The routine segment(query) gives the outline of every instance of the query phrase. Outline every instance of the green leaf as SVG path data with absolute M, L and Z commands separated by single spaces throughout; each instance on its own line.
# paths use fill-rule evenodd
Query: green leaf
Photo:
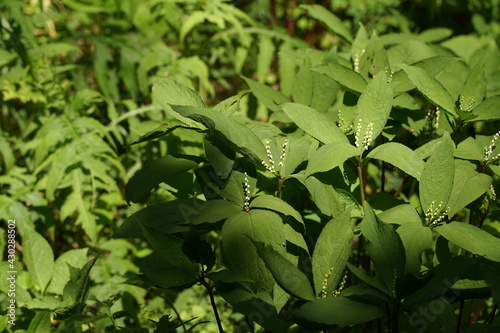
M 337 288 L 344 271 L 350 253 L 351 241 L 353 235 L 351 223 L 351 214 L 352 208 L 349 208 L 337 215 L 326 224 L 320 234 L 317 240 L 312 257 L 312 267 L 315 291 L 318 297 L 329 295 Z
M 419 274 L 422 262 L 422 252 L 432 247 L 433 238 L 431 229 L 421 224 L 411 223 L 407 223 L 401 225 L 397 230 L 405 249 L 406 261 L 405 273 Z
M 449 218 L 453 217 L 456 213 L 478 198 L 489 189 L 492 182 L 492 178 L 486 174 L 475 172 L 476 168 L 475 164 L 461 160 L 455 160 L 455 170 L 453 186 L 449 199 L 448 204 L 450 208 L 448 215 Z
M 403 275 L 405 264 L 405 254 L 403 245 L 399 236 L 392 225 L 384 223 L 379 221 L 369 204 L 365 201 L 365 216 L 360 226 L 362 235 L 367 238 L 369 242 L 368 247 L 368 251 L 370 254 L 378 276 L 384 285 L 389 295 L 394 294 L 394 283 L 396 278 Z
M 63 293 L 65 302 L 69 301 L 73 305 L 77 305 L 85 302 L 88 295 L 89 287 L 89 275 L 92 268 L 99 257 L 98 255 L 92 259 L 86 262 L 81 269 L 76 269 L 69 265 L 70 271 L 70 281 L 65 285 Z M 74 271 L 74 275 L 72 274 Z
M 269 195 L 264 194 L 259 196 L 252 200 L 250 204 L 250 209 L 257 208 L 266 209 L 270 210 L 287 215 L 292 217 L 303 224 L 304 223 L 300 213 L 287 203 L 279 198 Z
M 446 39 L 452 35 L 453 34 L 453 30 L 446 28 L 442 27 L 444 28 L 433 28 L 425 30 L 418 35 L 418 38 L 423 41 L 429 43 L 433 43 L 441 41 Z
M 351 299 L 341 296 L 336 297 L 329 297 L 315 300 L 305 304 L 295 310 L 291 311 L 291 315 L 308 321 L 314 323 L 318 323 L 328 325 L 346 326 L 359 324 L 373 320 L 383 316 L 385 312 L 382 307 L 350 300 Z
M 446 55 L 439 55 L 426 58 L 411 65 L 427 72 L 431 77 L 435 77 L 442 72 L 448 66 L 455 63 L 461 59 L 453 57 Z M 410 80 L 404 70 L 402 70 L 395 73 L 391 82 L 395 95 L 412 90 L 415 86 Z
M 47 292 L 56 294 L 58 295 L 62 295 L 65 286 L 68 282 L 70 278 L 69 266 L 81 269 L 85 264 L 87 260 L 87 254 L 88 250 L 86 247 L 81 249 L 75 249 L 64 252 L 61 256 L 57 258 L 53 267 L 53 276 L 47 289 Z
M 471 68 L 466 80 L 462 88 L 460 95 L 460 106 L 461 110 L 466 111 L 471 111 L 478 105 L 482 102 L 486 94 L 486 82 L 484 70 L 484 61 L 479 61 L 475 66 Z
M 290 294 L 296 297 L 307 300 L 314 300 L 315 295 L 310 282 L 305 274 L 297 268 L 298 267 L 283 256 L 274 250 L 273 247 L 267 245 L 261 242 L 254 242 L 254 244 L 260 257 L 264 260 L 265 264 L 275 279 L 279 286 L 281 287 Z
M 420 225 L 422 224 L 422 220 L 420 216 L 417 212 L 415 208 L 410 204 L 402 204 L 388 209 L 380 213 L 378 216 L 379 219 L 386 223 L 397 224 L 401 225 L 406 224 L 411 224 Z
M 326 184 L 322 182 L 314 176 L 306 177 L 304 173 L 300 173 L 293 176 L 301 182 L 307 189 L 311 195 L 312 199 L 320 211 L 324 214 L 330 216 L 334 216 L 338 211 L 342 211 L 345 207 L 346 202 L 343 200 L 342 195 L 337 192 L 333 186 Z M 352 201 L 355 202 L 354 198 Z
M 148 283 L 156 287 L 167 289 L 172 288 L 188 288 L 195 284 L 198 280 L 198 276 L 193 272 L 177 266 L 171 263 L 167 260 L 160 253 L 154 252 L 152 254 L 142 259 L 139 265 L 141 271 L 144 275 L 142 278 Z
M 500 281 L 498 278 L 500 275 L 500 264 L 498 263 L 484 260 L 480 265 L 482 274 L 492 291 L 493 298 L 497 304 L 500 302 Z
M 403 301 L 403 306 L 406 308 L 412 307 L 440 297 L 444 298 L 451 303 L 457 300 L 457 291 L 452 288 L 454 284 L 465 276 L 479 264 L 479 258 L 473 258 L 462 256 L 457 256 L 437 266 L 427 273 L 427 276 L 430 277 L 427 283 L 408 296 Z
M 148 242 L 156 253 L 160 255 L 166 263 L 173 266 L 189 275 L 196 277 L 199 270 L 199 265 L 192 263 L 190 259 L 182 252 L 182 245 L 183 241 L 178 237 L 160 232 L 156 231 L 145 224 L 141 223 L 140 225 L 145 236 Z
M 270 110 L 274 112 L 278 112 L 281 111 L 279 105 L 290 102 L 290 99 L 284 95 L 280 92 L 273 89 L 265 85 L 254 81 L 246 77 L 242 77 L 248 85 L 257 99 L 261 102 Z
M 228 149 L 224 149 L 222 143 L 218 141 L 215 145 L 205 137 L 204 142 L 205 155 L 207 159 L 210 163 L 219 177 L 223 179 L 227 178 L 230 174 L 235 164 L 234 160 L 236 156 L 235 152 Z M 211 139 L 214 140 L 214 138 Z
M 322 146 L 316 151 L 312 154 L 309 160 L 306 170 L 306 175 L 308 176 L 317 172 L 323 172 L 328 171 L 343 164 L 347 160 L 351 157 L 359 155 L 359 150 L 355 147 L 348 143 L 343 142 L 339 143 L 330 143 Z
M 35 284 L 39 286 L 40 290 L 44 293 L 53 275 L 54 261 L 54 255 L 51 247 L 47 240 L 33 229 L 29 228 L 25 228 L 22 234 L 23 240 L 23 259 L 31 278 Z
M 200 96 L 193 90 L 171 79 L 158 79 L 153 83 L 152 94 L 154 100 L 155 100 L 172 116 L 189 127 L 203 129 L 198 123 L 183 116 L 172 110 L 171 105 L 182 105 L 200 107 L 206 107 Z
M 285 252 L 285 246 L 287 241 L 305 249 L 307 248 L 301 235 L 296 232 L 288 225 L 283 223 L 278 214 L 268 210 L 257 209 L 253 209 L 247 212 L 245 211 L 232 216 L 226 220 L 222 229 L 222 243 L 224 256 L 230 269 L 243 277 L 248 278 L 254 281 L 253 289 L 257 290 L 261 289 L 271 292 L 275 284 L 275 280 L 267 268 L 263 259 L 259 256 L 255 247 L 252 242 L 261 242 L 273 248 L 275 251 L 284 256 L 294 264 L 298 262 L 297 257 Z
M 411 81 L 424 96 L 426 98 L 432 103 L 452 115 L 456 115 L 454 101 L 449 93 L 441 84 L 441 83 L 434 78 L 427 72 L 423 69 L 417 67 L 400 64 L 400 66 L 406 73 Z
M 356 107 L 357 111 L 357 115 L 354 120 L 354 126 L 356 126 L 356 131 L 360 136 L 358 144 L 361 147 L 365 136 L 369 136 L 369 142 L 376 139 L 378 135 L 382 132 L 389 117 L 392 107 L 392 102 L 393 94 L 390 85 L 387 81 L 387 75 L 383 72 L 381 72 L 372 79 L 364 90 L 360 97 Z M 367 132 L 371 132 L 370 136 Z
M 138 171 L 128 182 L 125 189 L 125 196 L 128 203 L 132 202 L 137 203 L 143 201 L 149 194 L 152 189 L 167 180 L 198 166 L 198 163 L 190 159 L 173 157 L 172 155 L 167 155 L 151 162 Z
M 469 137 L 458 144 L 454 156 L 457 158 L 472 160 L 479 161 L 484 161 L 484 150 L 473 137 Z
M 268 294 L 263 292 L 255 293 L 250 290 L 244 283 L 216 283 L 216 288 L 219 294 L 233 307 L 234 311 L 241 313 L 252 319 L 252 320 L 266 329 L 278 333 L 286 333 L 291 324 L 278 315 L 277 309 L 273 302 L 272 298 Z
M 445 132 L 439 145 L 425 164 L 424 168 L 421 175 L 419 186 L 420 198 L 422 209 L 425 213 L 432 206 L 436 209 L 440 204 L 445 211 L 454 183 L 454 144 L 447 132 Z
M 143 135 L 137 140 L 130 144 L 129 146 L 136 144 L 153 140 L 166 135 L 179 128 L 183 128 L 195 130 L 199 130 L 196 128 L 189 127 L 178 121 L 171 121 L 171 122 L 160 125 L 154 129 L 148 132 Z
M 267 158 L 266 150 L 260 139 L 249 128 L 233 119 L 221 113 L 212 110 L 195 107 L 186 106 L 172 105 L 172 109 L 184 116 L 201 123 L 209 129 L 209 134 L 215 136 L 222 142 L 238 152 L 251 158 L 254 162 L 259 163 Z
M 391 164 L 419 180 L 425 164 L 423 160 L 411 149 L 399 143 L 393 142 L 389 142 L 378 146 L 367 155 L 368 158 L 373 158 L 381 160 Z
M 349 30 L 342 22 L 339 18 L 325 8 L 319 5 L 300 5 L 300 7 L 304 9 L 308 12 L 311 17 L 319 21 L 324 24 L 326 28 L 339 37 L 343 41 L 348 44 L 350 44 L 353 42 L 353 38 Z
M 367 85 L 366 79 L 358 73 L 351 69 L 336 63 L 326 63 L 312 68 L 312 70 L 325 75 L 329 77 L 349 91 L 359 94 L 364 90 Z
M 500 119 L 500 109 L 498 106 L 500 103 L 500 96 L 496 95 L 486 99 L 473 110 L 473 114 L 478 116 L 473 121 L 494 121 Z
M 500 262 L 500 253 L 498 250 L 500 247 L 500 240 L 487 232 L 479 228 L 466 223 L 456 222 L 452 222 L 450 223 L 436 226 L 434 230 L 456 245 L 474 254 L 485 257 L 496 262 Z
M 335 122 L 323 114 L 307 106 L 295 103 L 287 103 L 282 105 L 283 110 L 294 122 L 297 126 L 319 141 L 326 144 L 326 143 L 341 142 L 348 143 L 348 140 L 344 133 L 339 129 Z

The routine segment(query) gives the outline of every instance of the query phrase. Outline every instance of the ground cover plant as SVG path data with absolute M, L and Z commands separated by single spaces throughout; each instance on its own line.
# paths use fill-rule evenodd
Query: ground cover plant
M 2 218 L 8 221 L 0 245 L 9 254 L 2 263 L 0 327 L 8 332 L 497 332 L 500 270 L 500 218 L 496 190 L 500 182 L 500 54 L 494 0 L 482 7 L 471 0 L 468 9 L 478 7 L 470 19 L 477 33 L 455 36 L 450 28 L 412 29 L 419 22 L 405 18 L 405 12 L 384 16 L 380 8 L 403 8 L 404 2 L 345 8 L 335 3 L 342 18 L 355 17 L 353 21 L 344 22 L 323 6 L 294 3 L 282 8 L 283 2 L 234 3 L 246 11 L 224 1 L 64 2 L 57 11 L 45 4 L 26 6 L 21 1 L 2 6 Z M 384 17 L 364 24 L 353 23 L 372 14 Z M 15 326 L 7 305 L 15 298 Z M 8 271 L 15 271 L 14 297 Z M 418 17 L 418 10 L 406 12 L 407 17 Z

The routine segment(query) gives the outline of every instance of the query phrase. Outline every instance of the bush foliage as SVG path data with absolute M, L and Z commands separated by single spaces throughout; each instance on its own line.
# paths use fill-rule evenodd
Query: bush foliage
M 500 228 L 498 191 L 500 171 L 500 33 L 498 1 L 469 1 L 466 7 L 450 1 L 325 2 L 321 5 L 295 1 L 135 1 L 12 1 L 1 4 L 0 67 L 1 132 L 0 139 L 0 215 L 5 222 L 15 220 L 15 243 L 8 225 L 0 231 L 0 249 L 7 254 L 0 264 L 0 329 L 10 332 L 402 332 L 496 332 L 499 296 Z M 16 270 L 14 326 L 8 308 L 12 298 L 8 272 Z

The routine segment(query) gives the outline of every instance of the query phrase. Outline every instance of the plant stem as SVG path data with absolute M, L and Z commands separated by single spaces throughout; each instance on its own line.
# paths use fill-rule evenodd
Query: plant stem
M 358 173 L 359 183 L 361 198 L 363 211 L 364 213 L 365 205 L 365 194 L 364 185 L 363 172 L 362 167 L 363 167 L 362 163 L 363 159 L 362 160 L 362 156 L 360 153 L 358 160 L 358 164 L 357 169 Z
M 464 303 L 463 299 L 460 303 L 460 306 L 458 316 L 456 331 L 456 333 L 459 333 L 460 331 L 461 324 L 462 318 L 464 307 Z
M 214 313 L 218 327 L 220 333 L 224 333 L 224 332 L 220 318 L 215 301 L 214 295 L 213 292 L 213 287 L 208 284 L 204 278 L 205 277 L 201 277 L 200 279 L 200 283 L 206 288 L 209 294 L 211 305 L 214 312 Z

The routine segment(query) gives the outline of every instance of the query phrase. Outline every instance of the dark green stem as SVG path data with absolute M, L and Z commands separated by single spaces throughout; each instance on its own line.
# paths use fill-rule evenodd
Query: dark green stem
M 215 300 L 213 292 L 213 287 L 208 284 L 204 278 L 205 277 L 201 277 L 200 280 L 201 285 L 203 285 L 207 290 L 209 294 L 211 305 L 214 312 L 214 313 L 218 327 L 220 333 L 224 333 L 224 332 L 220 318 L 215 301 Z

